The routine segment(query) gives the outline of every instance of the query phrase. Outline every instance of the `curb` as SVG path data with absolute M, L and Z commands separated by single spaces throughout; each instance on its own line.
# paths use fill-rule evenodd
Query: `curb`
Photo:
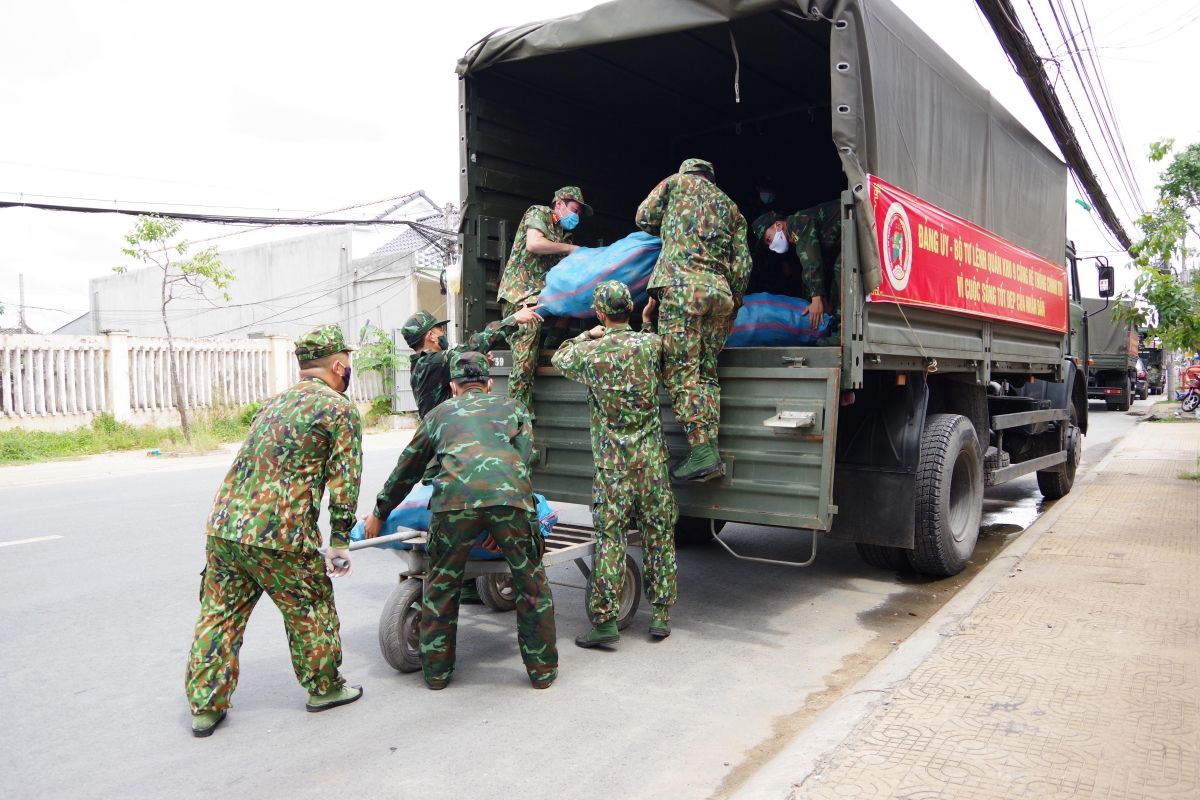
M 1039 517 L 1024 533 L 1009 544 L 965 587 L 910 636 L 821 714 L 789 744 L 727 797 L 731 800 L 782 800 L 805 783 L 817 768 L 876 710 L 887 703 L 898 685 L 907 680 L 946 637 L 953 636 L 962 622 L 1012 571 L 1039 542 L 1061 516 L 1074 506 L 1082 495 L 1078 490 L 1094 481 L 1125 448 L 1130 433 L 1137 429 L 1136 425 L 1128 430 L 1092 470 L 1077 480 L 1072 492 Z

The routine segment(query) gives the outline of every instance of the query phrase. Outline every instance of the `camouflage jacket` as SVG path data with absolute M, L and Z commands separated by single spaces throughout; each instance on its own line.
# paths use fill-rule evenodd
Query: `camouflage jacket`
M 737 305 L 741 304 L 752 266 L 747 237 L 747 222 L 734 202 L 713 182 L 697 175 L 676 173 L 661 181 L 640 205 L 634 220 L 641 230 L 663 238 L 662 250 L 649 283 L 650 289 L 681 285 L 706 285 L 729 291 Z
M 804 209 L 787 217 L 788 237 L 801 264 L 803 280 L 809 296 L 821 296 L 827 300 L 831 296 L 829 283 L 834 263 L 840 255 L 841 223 L 839 201 L 834 200 Z
M 510 506 L 531 511 L 535 509 L 530 476 L 530 463 L 533 452 L 531 418 L 525 410 L 504 397 L 472 389 L 437 406 L 423 419 L 377 498 L 374 515 L 384 520 L 422 478 L 431 459 L 436 461 L 437 470 L 432 480 L 433 489 L 430 505 L 431 512 L 499 506 Z
M 504 319 L 490 324 L 483 330 L 469 336 L 466 342 L 446 350 L 437 352 L 425 351 L 413 355 L 410 359 L 411 378 L 410 383 L 418 408 L 418 415 L 422 419 L 434 408 L 450 397 L 449 383 L 450 379 L 449 368 L 451 354 L 468 351 L 488 352 L 508 341 L 506 337 L 518 327 L 511 315 Z
M 512 248 L 502 274 L 498 290 L 498 299 L 515 305 L 534 297 L 545 287 L 546 273 L 562 259 L 563 255 L 534 255 L 525 248 L 528 228 L 538 229 L 550 242 L 571 242 L 571 233 L 566 231 L 554 220 L 551 207 L 536 205 L 530 207 L 525 213 L 515 235 Z
M 317 378 L 307 378 L 267 401 L 255 416 L 246 439 L 217 494 L 207 525 L 209 535 L 245 544 L 284 550 L 316 549 L 322 539 L 317 524 L 323 492 L 329 488 L 330 545 L 345 548 L 350 529 L 355 524 L 362 460 L 360 415 L 354 403 Z
M 633 331 L 627 324 L 607 328 L 600 339 L 590 339 L 586 332 L 563 343 L 552 359 L 552 364 L 567 377 L 588 387 L 588 402 L 591 419 L 591 440 L 595 467 L 603 469 L 642 469 L 667 460 L 668 456 L 661 428 L 658 387 L 660 382 L 662 349 L 660 336 L 650 333 Z

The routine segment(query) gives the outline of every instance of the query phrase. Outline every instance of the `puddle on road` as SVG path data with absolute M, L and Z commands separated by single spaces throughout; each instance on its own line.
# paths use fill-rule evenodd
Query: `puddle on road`
M 826 688 L 807 697 L 802 708 L 775 720 L 768 738 L 750 751 L 745 759 L 729 772 L 710 799 L 726 799 L 798 734 L 914 632 L 966 585 L 1009 543 L 1026 530 L 1051 503 L 1043 500 L 1035 485 L 1012 487 L 1005 492 L 985 497 L 978 542 L 968 566 L 955 577 L 935 579 L 906 572 L 890 573 L 899 588 L 881 604 L 858 615 L 859 623 L 877 635 L 859 650 L 846 656 L 837 670 L 826 678 Z M 886 578 L 887 572 L 879 571 L 878 576 Z

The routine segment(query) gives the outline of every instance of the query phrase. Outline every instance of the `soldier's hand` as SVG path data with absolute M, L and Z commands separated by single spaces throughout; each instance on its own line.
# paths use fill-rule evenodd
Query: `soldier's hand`
M 588 335 L 590 339 L 597 339 L 601 338 L 604 334 L 604 325 L 598 325 L 588 330 Z
M 657 301 L 654 297 L 650 297 L 643 311 L 642 315 L 643 329 L 650 329 L 653 321 L 653 315 L 658 305 Z
M 520 325 L 528 324 L 534 321 L 540 322 L 544 321 L 542 316 L 536 312 L 544 306 L 540 304 L 533 306 L 524 306 L 513 314 L 515 321 Z
M 344 549 L 329 547 L 324 551 L 323 555 L 325 562 L 327 575 L 334 577 L 342 577 L 350 575 L 352 571 L 351 553 L 348 549 Z
M 364 539 L 373 539 L 377 537 L 381 531 L 383 526 L 383 522 L 371 512 L 362 518 L 364 525 Z
M 813 296 L 809 306 L 805 313 L 809 315 L 810 319 L 810 324 L 815 328 L 819 326 L 824 312 L 823 298 L 820 296 Z

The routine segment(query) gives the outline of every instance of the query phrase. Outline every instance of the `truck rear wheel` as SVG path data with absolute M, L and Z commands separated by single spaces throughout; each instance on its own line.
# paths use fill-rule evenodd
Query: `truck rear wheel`
M 1072 406 L 1067 434 L 1067 461 L 1056 470 L 1043 470 L 1036 473 L 1039 489 L 1046 499 L 1054 500 L 1066 496 L 1071 490 L 1082 453 L 1082 438 L 1077 423 L 1077 410 Z
M 861 558 L 868 564 L 883 570 L 894 571 L 908 571 L 912 569 L 909 558 L 909 551 L 903 548 L 880 545 L 857 543 L 856 547 Z
M 1124 411 L 1128 411 L 1130 408 L 1132 393 L 1131 385 L 1127 376 L 1119 388 L 1122 388 L 1123 392 L 1109 407 L 1111 410 Z
M 921 435 L 920 454 L 916 485 L 915 547 L 910 556 L 912 566 L 918 573 L 940 577 L 954 576 L 966 566 L 976 544 L 982 512 L 983 483 L 978 440 L 975 429 L 967 418 L 957 414 L 939 414 L 928 417 Z

